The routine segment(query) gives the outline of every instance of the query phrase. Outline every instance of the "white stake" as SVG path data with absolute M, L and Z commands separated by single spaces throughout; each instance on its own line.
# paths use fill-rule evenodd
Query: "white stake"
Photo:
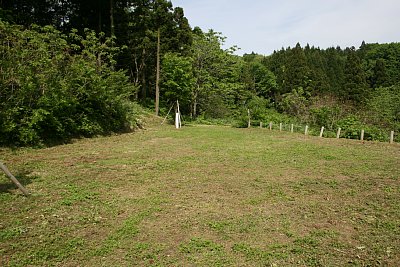
M 180 128 L 180 124 L 179 120 L 180 120 L 179 114 L 180 113 L 176 112 L 175 121 L 175 125 L 176 129 L 179 129 Z
M 338 140 L 340 137 L 341 129 L 339 126 L 336 137 Z
M 247 111 L 248 113 L 248 128 L 252 127 L 251 126 L 250 112 L 249 108 Z
M 308 125 L 306 125 L 305 130 L 305 135 L 309 134 L 308 133 Z
M 318 137 L 323 137 L 324 127 L 324 126 L 321 127 L 320 136 Z
M 183 127 L 182 126 L 181 116 L 179 104 L 178 99 L 177 102 L 177 108 L 179 116 L 179 128 Z

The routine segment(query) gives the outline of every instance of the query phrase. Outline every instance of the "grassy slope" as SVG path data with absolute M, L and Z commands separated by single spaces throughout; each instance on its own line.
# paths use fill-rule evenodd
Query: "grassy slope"
M 186 127 L 178 131 L 168 126 L 123 135 L 80 140 L 73 144 L 37 150 L 25 149 L 14 151 L 0 150 L 0 157 L 34 195 L 28 198 L 23 197 L 4 176 L 0 175 L 0 265 L 23 266 L 29 265 L 88 266 L 312 266 L 376 265 L 383 264 L 394 266 L 400 261 L 400 145 L 319 138 L 258 129 L 239 129 L 211 126 Z

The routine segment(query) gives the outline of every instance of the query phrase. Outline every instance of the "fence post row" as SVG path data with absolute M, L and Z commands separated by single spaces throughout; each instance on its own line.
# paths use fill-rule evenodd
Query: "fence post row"
M 394 131 L 391 131 L 390 134 L 390 144 L 393 144 L 394 142 Z M 360 140 L 363 141 L 364 141 L 365 134 L 365 130 L 363 128 L 361 131 Z M 341 127 L 338 127 L 336 135 L 336 138 L 339 139 L 341 134 Z M 323 125 L 321 128 L 319 137 L 323 137 L 323 135 L 325 128 Z M 307 125 L 306 124 L 304 134 L 307 135 L 308 135 L 309 130 L 309 126 Z M 294 124 L 291 124 L 290 127 L 291 134 L 292 133 L 294 132 Z M 282 131 L 283 129 L 283 123 L 280 123 L 279 126 L 279 131 Z M 269 122 L 269 130 L 272 130 L 273 122 L 271 122 L 273 121 Z M 263 122 L 260 122 L 260 128 L 263 128 Z M 249 121 L 249 126 L 250 124 L 250 119 Z

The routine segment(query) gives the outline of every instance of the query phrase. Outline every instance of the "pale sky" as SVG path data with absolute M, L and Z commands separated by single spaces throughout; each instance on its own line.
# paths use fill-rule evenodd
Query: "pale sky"
M 349 47 L 354 46 L 358 48 L 363 40 L 367 43 L 377 43 L 400 42 L 400 0 L 280 0 L 276 1 L 270 0 L 172 0 L 174 7 L 179 6 L 183 8 L 192 28 L 198 26 L 205 31 L 212 29 L 223 34 L 227 38 L 225 47 L 236 45 L 241 49 L 238 54 L 255 52 L 266 56 L 283 47 L 294 47 L 298 41 L 303 47 L 308 43 L 317 47 L 326 48 L 333 46 Z

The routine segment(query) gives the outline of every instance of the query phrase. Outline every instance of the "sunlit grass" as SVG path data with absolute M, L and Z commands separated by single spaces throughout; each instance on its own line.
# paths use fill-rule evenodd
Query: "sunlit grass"
M 0 265 L 21 266 L 33 265 L 82 266 L 303 266 L 385 265 L 394 266 L 400 261 L 400 204 L 400 145 L 320 138 L 263 129 L 237 129 L 220 126 L 191 126 L 176 130 L 169 125 L 123 135 L 79 140 L 72 144 L 43 149 L 0 150 L 1 158 L 33 195 L 28 198 L 23 197 L 4 176 L 0 175 Z

